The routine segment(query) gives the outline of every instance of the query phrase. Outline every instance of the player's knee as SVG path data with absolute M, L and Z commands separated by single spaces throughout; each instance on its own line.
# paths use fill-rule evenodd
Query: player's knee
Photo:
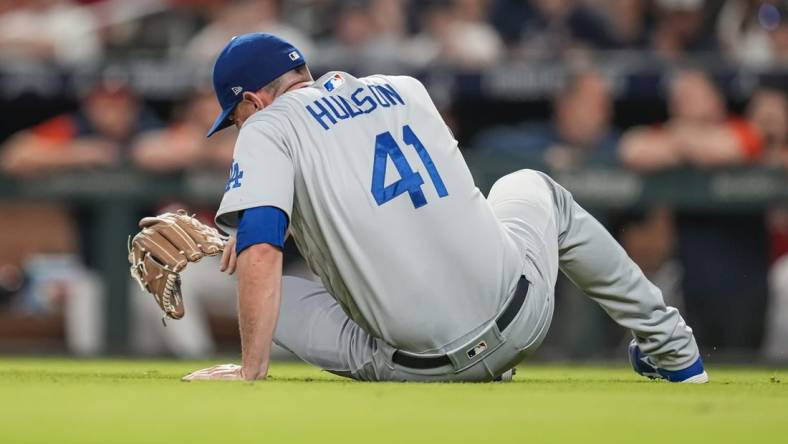
M 492 202 L 501 201 L 512 199 L 520 199 L 526 193 L 531 193 L 535 190 L 543 189 L 547 187 L 548 180 L 552 180 L 546 175 L 538 171 L 529 169 L 523 169 L 504 176 L 497 180 L 492 187 L 488 196 L 488 200 Z
M 490 194 L 492 195 L 494 193 L 499 192 L 510 187 L 520 180 L 520 176 L 524 174 L 529 174 L 534 170 L 524 169 L 522 170 L 516 171 L 503 176 L 496 180 L 491 188 Z

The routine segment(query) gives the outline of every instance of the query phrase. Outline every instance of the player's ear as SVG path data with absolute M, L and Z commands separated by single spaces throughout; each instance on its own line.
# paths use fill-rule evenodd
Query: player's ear
M 246 90 L 243 94 L 243 100 L 248 102 L 253 105 L 256 110 L 263 109 L 265 105 L 261 99 L 254 93 Z

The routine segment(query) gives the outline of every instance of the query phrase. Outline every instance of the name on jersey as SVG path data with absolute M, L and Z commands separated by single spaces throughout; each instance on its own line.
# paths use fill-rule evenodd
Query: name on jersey
M 351 119 L 382 109 L 393 107 L 406 105 L 402 97 L 392 85 L 387 84 L 373 84 L 358 88 L 349 96 L 335 94 L 315 100 L 312 104 L 306 105 L 306 109 L 323 129 L 328 130 L 342 120 Z

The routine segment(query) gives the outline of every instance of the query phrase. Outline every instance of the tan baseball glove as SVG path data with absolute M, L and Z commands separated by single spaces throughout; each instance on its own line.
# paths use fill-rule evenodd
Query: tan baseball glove
M 140 232 L 129 241 L 129 257 L 131 275 L 139 283 L 141 287 L 151 293 L 165 315 L 162 319 L 163 323 L 166 318 L 179 319 L 185 315 L 185 308 L 181 292 L 181 280 L 179 274 L 189 262 L 197 262 L 205 256 L 214 256 L 222 254 L 227 238 L 223 236 L 215 229 L 200 222 L 194 217 L 187 214 L 185 210 L 179 210 L 175 213 L 165 213 L 155 217 L 146 217 L 139 222 Z

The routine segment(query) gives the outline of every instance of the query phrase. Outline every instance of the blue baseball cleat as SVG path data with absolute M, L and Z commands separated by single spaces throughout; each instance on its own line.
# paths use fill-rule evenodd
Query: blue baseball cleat
M 671 382 L 686 383 L 697 383 L 695 384 L 707 383 L 709 379 L 700 357 L 691 365 L 684 369 L 674 371 L 662 369 L 657 367 L 650 358 L 641 351 L 635 340 L 631 341 L 628 350 L 629 360 L 635 372 L 651 379 L 664 379 Z

